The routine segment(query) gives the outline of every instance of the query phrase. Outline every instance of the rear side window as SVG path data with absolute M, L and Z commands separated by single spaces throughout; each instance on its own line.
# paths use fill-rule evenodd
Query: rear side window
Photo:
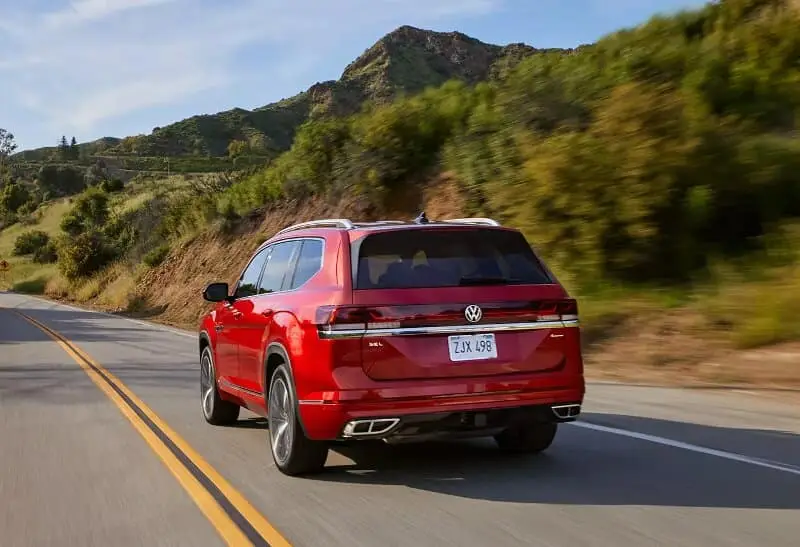
M 316 239 L 307 239 L 302 242 L 302 247 L 300 251 L 290 289 L 296 289 L 304 284 L 320 271 L 322 265 L 323 249 L 323 241 Z
M 258 292 L 258 282 L 263 268 L 269 252 L 269 248 L 265 248 L 254 257 L 244 271 L 238 283 L 234 298 L 242 298 L 256 295 Z
M 261 279 L 259 293 L 269 293 L 281 291 L 284 280 L 290 269 L 291 262 L 293 255 L 300 243 L 297 241 L 289 241 L 275 244 L 270 247 L 271 251 L 268 262 Z
M 359 244 L 356 280 L 356 289 L 423 288 L 492 285 L 531 284 L 548 284 L 552 282 L 523 236 L 519 232 L 485 229 L 451 230 L 431 229 L 387 231 L 366 236 Z

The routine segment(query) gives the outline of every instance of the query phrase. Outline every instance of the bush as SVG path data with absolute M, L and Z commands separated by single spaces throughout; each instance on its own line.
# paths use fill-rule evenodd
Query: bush
M 54 242 L 48 241 L 45 245 L 35 250 L 32 258 L 35 263 L 44 264 L 49 264 L 54 263 L 58 260 L 57 247 Z
M 58 248 L 58 264 L 60 272 L 70 281 L 80 278 L 86 277 L 98 271 L 114 259 L 114 253 L 110 250 L 101 234 L 94 231 L 87 231 L 74 236 L 62 239 Z
M 168 244 L 164 244 L 146 253 L 143 259 L 144 264 L 151 268 L 156 267 L 161 264 L 165 260 L 168 255 L 170 251 L 170 247 Z
M 73 208 L 68 214 L 63 217 L 60 228 L 66 233 L 72 235 L 76 235 L 83 232 L 97 230 L 101 229 L 109 220 L 110 214 L 108 203 L 108 194 L 98 188 L 92 188 L 88 189 L 79 196 L 74 202 Z
M 50 197 L 69 196 L 80 192 L 85 188 L 84 173 L 79 169 L 70 165 L 64 165 L 48 164 L 41 167 L 37 177 L 39 188 L 43 195 Z
M 118 178 L 103 180 L 100 184 L 100 189 L 108 193 L 112 193 L 122 191 L 124 188 L 124 183 Z
M 33 230 L 21 234 L 16 240 L 14 245 L 13 254 L 20 256 L 33 254 L 45 247 L 50 243 L 50 238 L 48 234 L 40 230 Z

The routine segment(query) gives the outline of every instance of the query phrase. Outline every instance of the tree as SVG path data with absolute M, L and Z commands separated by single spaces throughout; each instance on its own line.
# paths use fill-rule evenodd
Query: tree
M 24 185 L 17 183 L 10 183 L 5 186 L 0 194 L 0 212 L 5 212 L 16 213 L 30 198 L 30 194 Z
M 9 156 L 14 153 L 17 148 L 14 135 L 6 130 L 0 127 L 0 158 L 5 158 Z
M 59 142 L 58 149 L 59 157 L 63 160 L 69 159 L 70 150 L 66 136 L 62 136 Z
M 14 135 L 1 127 L 0 129 L 0 171 L 3 171 L 6 165 L 8 158 L 17 148 Z
M 83 190 L 85 186 L 84 173 L 80 170 L 73 166 L 47 164 L 40 168 L 37 178 L 41 192 L 49 197 L 63 196 L 75 194 Z
M 80 153 L 76 138 L 73 136 L 70 143 L 69 148 L 69 155 L 71 159 L 76 160 L 80 158 Z

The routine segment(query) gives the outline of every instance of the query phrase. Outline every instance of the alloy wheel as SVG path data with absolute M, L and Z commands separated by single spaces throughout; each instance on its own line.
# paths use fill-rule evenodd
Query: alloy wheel
M 278 463 L 283 464 L 287 461 L 291 452 L 294 434 L 294 418 L 288 386 L 282 377 L 278 377 L 274 381 L 270 392 L 268 412 L 269 430 L 272 452 Z
M 211 418 L 214 408 L 214 390 L 215 386 L 213 365 L 207 351 L 203 356 L 201 362 L 201 399 L 203 411 L 206 418 Z

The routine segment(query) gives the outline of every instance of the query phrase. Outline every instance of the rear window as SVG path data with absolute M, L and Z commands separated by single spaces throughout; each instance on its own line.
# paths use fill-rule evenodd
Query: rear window
M 467 286 L 521 284 L 548 284 L 552 282 L 523 236 L 517 232 L 502 230 L 472 229 L 467 230 L 429 229 L 387 231 L 366 236 L 357 246 L 357 260 L 356 289 L 429 288 Z

